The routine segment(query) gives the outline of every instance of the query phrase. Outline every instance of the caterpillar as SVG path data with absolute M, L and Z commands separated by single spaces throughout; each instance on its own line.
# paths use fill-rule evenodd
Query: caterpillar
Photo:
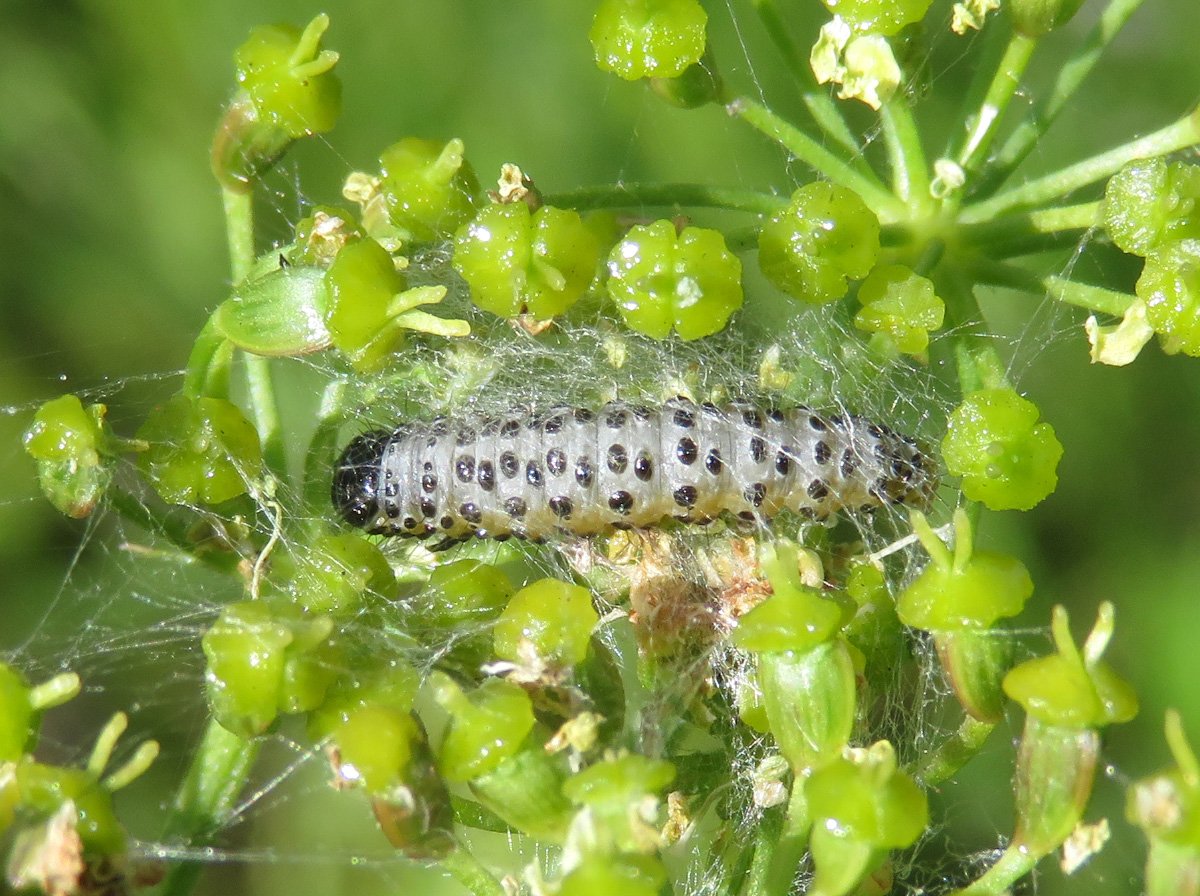
M 744 404 L 716 405 L 675 398 L 656 409 L 614 401 L 596 410 L 557 406 L 540 414 L 526 412 L 497 417 L 479 415 L 403 425 L 393 432 L 371 431 L 351 440 L 336 465 L 332 485 L 332 503 L 346 521 L 373 534 L 424 538 L 439 532 L 450 543 L 472 536 L 500 539 L 515 536 L 538 540 L 559 530 L 588 536 L 614 529 L 655 526 L 668 517 L 703 524 L 726 512 L 746 521 L 768 519 L 785 508 L 811 518 L 823 518 L 840 509 L 869 509 L 897 502 L 927 507 L 937 483 L 934 466 L 913 439 L 856 416 L 820 413 L 804 406 L 783 411 Z

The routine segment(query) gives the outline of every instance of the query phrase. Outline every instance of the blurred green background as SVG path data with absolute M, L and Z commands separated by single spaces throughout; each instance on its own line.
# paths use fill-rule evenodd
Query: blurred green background
M 207 144 L 232 80 L 231 52 L 257 22 L 306 22 L 321 5 L 257 0 L 183 2 L 0 2 L 0 407 L 0 652 L 39 674 L 69 658 L 98 673 L 76 709 L 57 711 L 46 749 L 78 756 L 105 715 L 131 704 L 137 730 L 167 737 L 165 759 L 125 803 L 136 832 L 154 837 L 164 788 L 181 771 L 199 669 L 188 577 L 152 566 L 134 573 L 107 522 L 69 523 L 40 500 L 18 437 L 39 401 L 73 390 L 108 403 L 113 426 L 127 434 L 175 386 L 193 336 L 229 285 L 219 196 L 207 170 Z M 1066 450 L 1058 492 L 1030 514 L 988 514 L 981 540 L 1019 553 L 1031 567 L 1038 590 L 1022 622 L 1042 627 L 1054 602 L 1068 604 L 1081 633 L 1105 598 L 1117 604 L 1118 635 L 1109 657 L 1133 680 L 1144 702 L 1138 721 L 1111 731 L 1091 816 L 1110 815 L 1116 835 L 1107 850 L 1071 883 L 1051 866 L 1040 876 L 1039 893 L 1133 893 L 1143 855 L 1140 836 L 1121 820 L 1121 785 L 1166 761 L 1160 726 L 1167 705 L 1181 708 L 1195 742 L 1200 742 L 1200 463 L 1200 363 L 1148 348 L 1130 369 L 1089 367 L 1079 315 L 1046 307 L 1028 296 L 997 294 L 987 299 L 995 330 L 1006 336 L 1020 383 L 1053 423 Z M 729 121 L 719 109 L 682 113 L 593 67 L 586 35 L 592 3 L 556 0 L 353 0 L 334 6 L 326 45 L 342 52 L 343 121 L 329 137 L 300 147 L 271 178 L 260 227 L 267 238 L 284 238 L 303 198 L 331 201 L 348 169 L 373 169 L 378 151 L 399 136 L 461 137 L 485 182 L 503 161 L 517 161 L 546 191 L 615 180 L 696 180 L 786 191 L 807 172 L 789 169 L 782 154 Z M 228 835 L 229 854 L 218 853 L 202 892 L 332 893 L 351 883 L 361 892 L 393 892 L 410 872 L 384 850 L 362 803 L 331 794 L 313 763 L 254 805 Z M 1199 11 L 1194 0 L 1149 0 L 1030 161 L 1029 171 L 1043 170 L 1164 125 L 1200 99 Z M 936 796 L 961 852 L 989 849 L 1009 826 L 1006 739 L 1018 733 L 1019 718 L 996 737 L 990 754 Z M 731 81 L 787 113 L 798 103 L 746 2 L 711 3 L 717 59 Z M 930 98 L 919 110 L 935 150 L 946 138 L 973 60 L 967 40 L 946 36 L 935 43 Z M 1031 96 L 1095 14 L 1093 1 L 1035 64 Z M 170 649 L 140 666 L 135 653 L 155 640 L 137 628 L 139 605 L 154 619 L 182 620 L 162 638 Z M 1080 277 L 1131 284 L 1137 269 L 1113 255 L 1069 269 Z M 816 33 L 817 3 L 795 2 L 802 33 Z M 433 888 L 440 877 L 424 870 L 415 885 Z M 1067 270 L 1064 256 L 1045 260 L 1045 271 Z M 164 669 L 179 671 L 176 679 L 145 684 Z M 279 744 L 281 769 L 295 755 Z

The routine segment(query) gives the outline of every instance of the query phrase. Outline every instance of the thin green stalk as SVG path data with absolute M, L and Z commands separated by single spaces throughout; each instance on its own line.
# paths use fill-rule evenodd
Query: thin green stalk
M 1040 276 L 1018 265 L 994 262 L 988 259 L 975 258 L 966 267 L 967 272 L 979 282 L 1047 297 L 1060 302 L 1115 317 L 1122 317 L 1136 299 L 1135 295 L 1058 276 Z
M 1038 861 L 1039 857 L 1015 847 L 1011 846 L 1006 849 L 997 862 L 988 869 L 983 876 L 965 888 L 956 891 L 950 896 L 1002 896 L 1010 892 L 1011 885 L 1031 872 Z
M 1030 207 L 1049 202 L 1113 174 L 1129 161 L 1173 153 L 1193 146 L 1200 141 L 1200 107 L 1173 123 L 1151 134 L 1112 149 L 1012 189 L 999 193 L 990 199 L 968 205 L 962 211 L 959 217 L 961 223 L 976 223 L 990 220 L 1011 209 Z
M 281 427 L 269 359 L 245 352 L 245 367 L 249 391 L 250 404 L 263 449 L 264 463 L 281 480 L 286 479 L 286 460 Z M 237 284 L 249 274 L 255 259 L 253 208 L 253 192 L 222 191 L 233 284 Z
M 972 173 L 980 166 L 996 133 L 996 126 L 1009 106 L 1037 44 L 1036 40 L 1015 32 L 1011 36 L 982 101 L 970 121 L 970 128 L 962 146 L 957 154 L 956 161 L 967 173 Z
M 928 162 L 911 109 L 905 97 L 899 92 L 882 105 L 880 112 L 883 132 L 893 176 L 893 192 L 901 199 L 909 202 L 918 209 L 927 209 L 931 198 Z
M 553 206 L 585 210 L 604 208 L 667 207 L 690 207 L 717 208 L 765 215 L 774 213 L 786 204 L 786 199 L 757 191 L 689 183 L 661 184 L 621 183 L 589 186 L 547 195 L 544 200 Z
M 783 58 L 793 79 L 800 85 L 813 85 L 813 76 L 807 61 L 807 53 L 795 41 L 787 25 L 787 14 L 781 11 L 776 0 L 753 0 L 753 4 L 766 31 Z M 823 89 L 805 89 L 801 97 L 813 120 L 829 138 L 846 151 L 849 156 L 865 166 L 861 146 L 848 125 L 838 104 Z
M 807 850 L 809 830 L 812 822 L 804 792 L 804 780 L 798 777 L 793 780 L 792 789 L 786 812 L 778 826 L 771 832 L 773 836 L 758 839 L 745 891 L 743 896 L 773 896 L 790 892 L 792 881 Z
M 1059 206 L 1004 216 L 955 229 L 955 240 L 964 246 L 982 249 L 992 258 L 1014 257 L 1031 254 L 1054 247 L 1062 241 L 1058 237 L 1065 232 L 1085 231 L 1100 223 L 1101 203 L 1097 201 L 1066 206 Z
M 255 259 L 255 249 L 253 229 L 253 192 L 237 192 L 224 188 L 222 194 L 226 228 L 227 241 L 230 257 L 232 280 L 236 286 L 249 272 Z
M 970 717 L 965 717 L 957 730 L 950 739 L 944 742 L 930 754 L 922 759 L 912 773 L 921 786 L 927 788 L 932 787 L 948 779 L 979 753 L 988 737 L 994 729 L 994 724 L 983 722 Z
M 439 865 L 475 896 L 506 896 L 506 892 L 500 881 L 480 863 L 465 845 L 461 844 L 446 856 L 439 860 Z
M 1134 295 L 1080 282 L 1057 276 L 1045 278 L 1044 283 L 1047 295 L 1059 301 L 1089 310 L 1118 317 L 1123 316 L 1136 299 Z
M 1022 162 L 1049 128 L 1094 67 L 1100 56 L 1144 0 L 1112 0 L 1080 47 L 1059 69 L 1050 91 L 1036 106 L 1030 118 L 1026 119 L 1008 136 L 997 153 L 985 168 L 973 189 L 975 195 L 988 196 L 1002 184 Z
M 246 781 L 259 749 L 259 741 L 242 738 L 227 731 L 214 720 L 210 722 L 174 802 L 173 810 L 165 836 L 187 841 L 202 840 L 219 827 L 233 807 Z M 161 896 L 186 896 L 193 888 L 202 870 L 199 862 L 180 862 L 172 866 L 160 892 Z
M 736 100 L 727 107 L 728 111 L 786 149 L 794 156 L 831 181 L 855 191 L 885 224 L 907 217 L 907 206 L 886 189 L 877 179 L 858 170 L 819 144 L 811 137 L 778 116 L 760 103 L 743 97 Z

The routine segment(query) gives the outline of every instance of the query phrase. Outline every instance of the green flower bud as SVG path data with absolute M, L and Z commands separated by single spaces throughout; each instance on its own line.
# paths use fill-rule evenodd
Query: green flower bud
M 1135 290 L 1146 306 L 1146 319 L 1159 336 L 1165 351 L 1172 353 L 1180 352 L 1193 357 L 1200 356 L 1200 239 L 1187 239 L 1161 244 L 1149 254 Z
M 1011 654 L 1010 640 L 990 634 L 988 630 L 999 619 L 1019 614 L 1034 588 L 1026 567 L 1017 559 L 1007 555 L 973 550 L 973 536 L 966 511 L 960 508 L 954 514 L 955 542 L 953 555 L 932 530 L 922 514 L 912 513 L 913 529 L 932 558 L 922 574 L 902 592 L 897 602 L 897 614 L 906 625 L 932 632 L 944 670 L 962 706 L 973 718 L 995 724 L 1003 716 L 1005 700 L 1000 681 L 1008 670 Z
M 1127 795 L 1126 816 L 1130 822 L 1142 828 L 1153 843 L 1161 841 L 1190 851 L 1192 864 L 1200 860 L 1200 764 L 1185 735 L 1179 713 L 1169 709 L 1166 716 L 1166 738 L 1175 762 L 1174 766 L 1131 784 Z M 1187 889 L 1181 888 L 1163 892 L 1184 893 Z M 1167 853 L 1161 859 L 1180 858 Z M 1155 878 L 1148 868 L 1147 881 Z M 1156 859 L 1152 852 L 1150 860 Z
M 545 206 L 533 211 L 523 202 L 489 204 L 457 232 L 454 245 L 453 265 L 470 286 L 472 300 L 478 307 L 503 317 L 527 313 L 538 319 L 548 319 L 564 312 L 581 297 L 595 276 L 599 245 L 593 233 L 584 225 L 577 212 Z
M 523 588 L 514 595 L 497 621 L 494 631 L 495 653 L 499 657 L 516 663 L 529 660 L 529 647 L 541 661 L 556 666 L 574 666 L 582 662 L 586 656 L 592 632 L 600 618 L 593 606 L 590 592 L 585 588 L 547 577 Z
M 719 332 L 742 303 L 741 263 L 728 249 L 720 232 L 689 226 L 677 235 L 672 222 L 661 220 L 648 225 L 633 227 L 609 255 L 607 289 L 628 327 L 656 339 L 665 339 L 673 328 L 683 340 L 693 340 Z
M 418 310 L 418 306 L 438 303 L 447 295 L 445 286 L 429 286 L 407 289 L 405 279 L 396 268 L 395 259 L 378 243 L 369 238 L 347 243 L 323 277 L 330 297 L 326 321 L 333 345 L 347 356 L 357 371 L 377 369 L 399 345 L 405 329 L 450 336 L 463 336 L 470 332 L 464 321 L 442 319 Z
M 444 630 L 453 630 L 465 623 L 478 624 L 491 622 L 500 615 L 515 589 L 508 577 L 500 568 L 472 559 L 463 559 L 437 566 L 430 575 L 426 601 L 419 610 L 419 618 L 427 624 Z
M 732 641 L 740 648 L 756 653 L 795 651 L 799 653 L 812 649 L 833 639 L 853 614 L 853 607 L 823 597 L 819 592 L 802 584 L 797 564 L 798 550 L 794 544 L 782 542 L 772 551 L 765 550 L 761 564 L 774 593 L 739 619 Z
M 262 475 L 262 456 L 257 432 L 236 406 L 222 399 L 178 395 L 153 410 L 138 432 L 138 436 L 151 444 L 139 459 L 141 470 L 164 501 L 174 504 L 218 504 L 247 492 L 248 485 Z
M 361 781 L 369 793 L 376 794 L 388 791 L 404 780 L 413 756 L 413 742 L 420 738 L 420 730 L 409 713 L 386 706 L 366 706 L 351 712 L 333 735 L 340 755 L 339 776 L 346 780 Z
M 784 292 L 801 301 L 817 304 L 840 299 L 848 290 L 848 280 L 865 277 L 878 260 L 880 248 L 878 219 L 857 194 L 846 188 L 826 182 L 813 182 L 796 190 L 788 206 L 765 222 L 759 235 L 759 265 L 767 279 Z
M 560 896 L 610 896 L 618 893 L 622 896 L 657 896 L 662 893 L 667 880 L 666 869 L 657 857 L 641 855 L 602 856 L 597 855 L 587 857 L 564 877 L 557 891 Z
M 1162 157 L 1132 161 L 1111 178 L 1106 186 L 1103 206 L 1104 224 L 1114 244 L 1123 251 L 1145 257 L 1163 243 L 1200 237 L 1200 212 L 1197 208 L 1197 201 L 1200 197 L 1200 166 L 1183 163 L 1169 163 Z
M 126 850 L 126 832 L 117 819 L 110 792 L 102 786 L 96 775 L 85 769 L 62 768 L 33 762 L 21 762 L 16 767 L 16 786 L 23 806 L 40 817 L 49 818 L 59 812 L 69 800 L 74 804 L 77 819 L 74 827 L 80 838 L 85 852 L 96 856 L 121 857 Z
M 821 0 L 827 9 L 833 14 L 842 18 L 856 31 L 885 35 L 892 35 L 907 25 L 919 22 L 924 16 L 933 0 Z
M 675 78 L 700 60 L 706 48 L 706 14 L 698 0 L 602 0 L 597 9 L 589 34 L 598 67 L 627 80 L 643 78 Z
M 1035 404 L 1022 398 L 1008 387 L 983 389 L 969 394 L 952 414 L 941 446 L 947 468 L 952 475 L 963 476 L 963 491 L 969 499 L 980 501 L 992 510 L 1011 509 L 1026 510 L 1036 505 L 1053 491 L 1057 483 L 1056 468 L 1062 454 L 1062 447 L 1049 423 L 1037 423 L 1039 413 Z
M 412 240 L 426 242 L 449 237 L 473 216 L 480 186 L 471 166 L 464 158 L 464 143 L 456 137 L 445 144 L 419 138 L 404 138 L 387 149 L 380 155 L 381 177 L 379 188 L 392 223 Z
M 387 596 L 394 590 L 395 580 L 391 569 L 378 546 L 354 533 L 320 534 L 295 550 L 289 548 L 275 555 L 268 583 L 277 593 L 286 597 L 307 614 L 339 614 L 356 611 L 362 606 L 364 596 L 368 591 Z
M 381 707 L 407 714 L 411 710 L 421 683 L 421 676 L 414 667 L 392 656 L 369 663 L 353 663 L 353 671 L 345 671 L 329 688 L 322 703 L 309 715 L 308 730 L 314 741 L 334 734 L 356 711 L 369 707 Z
M 36 413 L 33 422 L 23 435 L 23 446 L 36 463 L 39 483 L 48 500 L 61 512 L 75 520 L 89 516 L 111 480 L 111 468 L 104 460 L 110 453 L 110 438 L 106 433 L 103 421 L 107 408 L 102 404 L 94 404 L 84 408 L 79 398 L 69 394 L 42 404 Z
M 906 625 L 928 631 L 943 631 L 966 628 L 989 629 L 998 619 L 1017 615 L 1033 592 L 1033 584 L 1027 569 L 1018 559 L 1009 555 L 973 550 L 973 535 L 966 512 L 960 507 L 954 514 L 955 542 L 953 555 L 932 530 L 922 513 L 912 512 L 913 529 L 930 555 L 931 561 L 917 578 L 899 595 L 896 612 Z
M 660 839 L 658 828 L 647 820 L 644 805 L 674 781 L 675 769 L 671 763 L 627 752 L 619 756 L 603 759 L 568 779 L 563 786 L 563 792 L 568 799 L 591 810 L 595 823 L 596 844 L 612 851 L 650 854 L 657 851 Z
M 334 625 L 327 616 L 313 619 L 284 618 L 259 600 L 228 604 L 202 639 L 202 646 L 208 662 L 206 676 L 210 700 L 216 720 L 230 732 L 246 737 L 261 734 L 272 724 L 279 712 L 302 712 L 319 706 L 336 674 L 336 665 L 328 654 L 328 640 Z
M 258 26 L 235 54 L 239 90 L 226 113 L 214 139 L 211 160 L 214 173 L 225 188 L 244 193 L 277 161 L 295 139 L 331 131 L 341 111 L 341 84 L 333 70 L 339 54 L 318 47 L 330 20 L 325 14 L 315 17 L 302 32 L 291 25 Z
M 1061 606 L 1055 608 L 1052 627 L 1057 652 L 1050 656 L 1029 660 L 1010 671 L 1003 681 L 1004 690 L 1025 708 L 1026 712 L 1047 725 L 1070 729 L 1093 728 L 1128 721 L 1136 715 L 1138 707 L 1137 698 L 1130 685 L 1120 678 L 1101 657 L 1111 637 L 1113 624 L 1113 606 L 1106 603 L 1101 605 L 1097 622 L 1080 652 L 1071 638 L 1067 613 Z
M 430 678 L 436 700 L 450 715 L 449 727 L 442 742 L 438 758 L 439 767 L 447 781 L 467 781 L 495 770 L 503 760 L 516 754 L 533 727 L 534 719 L 530 698 L 518 685 L 502 679 L 489 679 L 470 693 L 466 693 L 447 675 L 436 671 Z
M 1039 38 L 1069 21 L 1082 5 L 1083 0 L 1008 0 L 1004 7 L 1010 16 L 1015 30 L 1023 36 L 1034 39 Z
M 942 327 L 945 308 L 943 301 L 935 295 L 933 283 L 901 265 L 880 265 L 873 269 L 859 287 L 858 300 L 863 306 L 854 319 L 855 328 L 874 334 L 869 342 L 873 349 L 884 356 L 894 356 L 899 353 L 924 357 L 929 341 L 929 333 Z
M 928 822 L 928 807 L 926 795 L 909 776 L 897 769 L 894 748 L 886 741 L 879 741 L 868 748 L 851 750 L 814 772 L 806 782 L 797 782 L 796 786 L 803 786 L 813 820 L 811 835 L 811 850 L 816 869 L 811 891 L 834 896 L 851 893 L 867 875 L 884 861 L 888 850 L 909 847 L 923 833 Z
M 329 301 L 324 269 L 313 266 L 280 266 L 277 254 L 260 260 L 249 276 L 236 286 L 230 297 L 219 306 L 213 317 L 213 324 L 222 335 L 240 349 L 267 357 L 291 357 L 303 355 L 329 347 L 331 336 L 325 322 Z

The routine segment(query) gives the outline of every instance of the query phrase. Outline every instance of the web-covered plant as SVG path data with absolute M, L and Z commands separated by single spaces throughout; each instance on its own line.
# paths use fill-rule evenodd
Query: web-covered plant
M 110 771 L 126 716 L 114 715 L 79 768 L 35 756 L 43 712 L 80 692 L 75 669 L 33 684 L 22 653 L 0 668 L 0 829 L 8 838 L 8 885 L 54 893 L 190 892 L 206 853 L 247 804 L 304 764 L 374 818 L 389 855 L 442 867 L 473 894 L 759 894 L 1007 893 L 1056 850 L 1070 872 L 1105 844 L 1106 827 L 1083 823 L 1105 728 L 1137 713 L 1135 693 L 1102 658 L 1115 627 L 1108 602 L 1080 646 L 1057 607 L 1049 655 L 1023 660 L 1005 621 L 1020 613 L 1035 586 L 1019 558 L 974 546 L 981 514 L 1033 508 L 1055 489 L 1062 447 L 1034 404 L 1020 395 L 977 302 L 976 285 L 995 284 L 1091 311 L 1085 330 L 1094 362 L 1125 366 L 1156 336 L 1168 353 L 1200 354 L 1200 168 L 1175 157 L 1200 143 L 1200 112 L 1091 158 L 1030 179 L 1021 166 L 1140 2 L 1113 0 L 1026 116 L 1009 107 L 1043 38 L 1073 18 L 1081 0 L 969 0 L 949 8 L 923 0 L 825 0 L 832 17 L 817 35 L 802 33 L 783 2 L 749 2 L 803 99 L 803 120 L 790 121 L 722 77 L 700 0 L 601 0 L 589 35 L 598 66 L 687 110 L 714 104 L 788 153 L 773 190 L 700 183 L 538 184 L 512 163 L 483 187 L 461 140 L 409 135 L 380 152 L 378 170 L 348 174 L 340 200 L 308 204 L 289 241 L 265 247 L 254 232 L 254 194 L 294 142 L 330 132 L 341 109 L 336 53 L 320 46 L 329 19 L 256 28 L 236 53 L 237 89 L 216 131 L 211 162 L 225 201 L 234 286 L 197 337 L 180 388 L 127 433 L 115 432 L 103 406 L 68 394 L 40 406 L 24 438 L 46 497 L 68 517 L 116 514 L 136 536 L 136 562 L 172 565 L 192 592 L 160 646 L 196 672 L 175 713 L 161 713 L 164 739 L 202 727 L 158 841 L 131 841 L 112 796 L 154 763 L 158 744 L 147 740 Z M 1176 768 L 1129 786 L 1128 814 L 1150 840 L 1144 887 L 1151 894 L 1200 893 L 1200 769 L 1174 713 L 1165 726 Z M 1011 785 L 1016 828 L 984 862 L 952 849 L 927 797 L 969 763 L 1016 703 L 1025 712 Z M 937 153 L 918 118 L 929 41 L 977 33 L 978 66 L 952 145 Z M 1065 259 L 1103 244 L 1146 260 L 1135 286 L 1061 276 Z M 70 655 L 96 672 L 132 618 L 81 632 Z M 297 375 L 321 393 L 316 421 L 280 410 L 278 379 Z M 847 123 L 848 108 L 878 116 L 868 140 Z M 286 743 L 294 764 L 270 773 L 266 751 Z

